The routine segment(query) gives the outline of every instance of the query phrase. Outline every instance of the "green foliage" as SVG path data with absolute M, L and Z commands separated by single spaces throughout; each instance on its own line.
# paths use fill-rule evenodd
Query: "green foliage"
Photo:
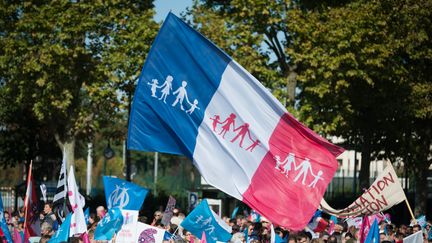
M 201 33 L 230 55 L 266 86 L 272 90 L 275 96 L 284 100 L 286 92 L 285 83 L 278 68 L 275 68 L 275 64 L 271 62 L 270 53 L 263 45 L 266 37 L 257 31 L 257 26 L 245 22 L 247 19 L 244 15 L 247 13 L 250 15 L 254 14 L 248 12 L 255 8 L 257 13 L 266 6 L 262 4 L 255 6 L 253 2 L 246 10 L 234 3 L 228 4 L 213 4 L 210 1 L 202 3 L 195 1 L 192 7 L 184 18 L 190 20 L 190 24 Z
M 152 1 L 113 1 L 109 2 L 60 0 L 43 3 L 39 1 L 1 1 L 0 6 L 1 17 L 0 42 L 0 78 L 4 84 L 1 88 L 1 103 L 7 105 L 0 108 L 1 119 L 6 131 L 14 131 L 14 124 L 23 129 L 23 122 L 15 118 L 15 110 L 25 111 L 36 123 L 34 127 L 44 127 L 47 136 L 55 137 L 60 145 L 67 143 L 73 144 L 76 138 L 90 138 L 103 129 L 110 137 L 125 133 L 124 127 L 114 132 L 108 128 L 118 129 L 114 125 L 125 119 L 125 108 L 121 106 L 125 92 L 129 94 L 133 92 L 134 82 L 157 29 L 157 25 L 152 19 L 154 13 Z
M 265 57 L 274 57 L 259 63 L 275 73 L 280 78 L 270 79 L 259 77 L 284 104 L 285 96 L 284 78 L 296 77 L 296 107 L 290 110 L 304 123 L 323 136 L 336 136 L 345 139 L 345 147 L 355 149 L 362 152 L 362 163 L 360 177 L 363 186 L 367 186 L 369 179 L 369 163 L 371 159 L 383 157 L 392 159 L 403 158 L 416 173 L 423 173 L 431 165 L 432 126 L 431 113 L 432 109 L 431 56 L 431 26 L 432 2 L 427 0 L 417 1 L 406 0 L 402 1 L 385 0 L 381 1 L 271 1 L 209 0 L 195 3 L 191 11 L 192 19 L 202 32 L 238 60 L 247 60 L 254 52 Z M 238 52 L 244 44 L 253 48 L 250 52 Z M 245 68 L 253 72 L 255 68 L 245 61 Z M 247 41 L 253 38 L 254 42 Z

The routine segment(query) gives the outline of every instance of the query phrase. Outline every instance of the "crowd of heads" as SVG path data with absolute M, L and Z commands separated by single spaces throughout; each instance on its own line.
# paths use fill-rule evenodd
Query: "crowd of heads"
M 274 231 L 277 236 L 285 242 L 290 243 L 343 243 L 360 242 L 360 228 L 353 225 L 349 225 L 345 220 L 340 220 L 330 229 L 329 225 L 320 232 L 314 232 L 307 228 L 301 231 L 292 231 L 282 227 L 274 226 Z M 232 237 L 230 242 L 235 243 L 247 243 L 270 242 L 271 238 L 271 222 L 262 216 L 259 220 L 251 221 L 249 218 L 242 215 L 238 215 L 234 218 L 223 217 L 222 219 L 232 228 Z M 164 243 L 187 242 L 199 242 L 199 236 L 195 235 L 180 226 L 186 215 L 178 208 L 173 209 L 173 216 L 167 226 L 162 223 L 163 211 L 155 211 L 152 218 L 140 215 L 137 221 L 147 224 L 166 230 L 169 234 L 169 239 L 164 240 Z M 380 243 L 402 243 L 404 238 L 417 232 L 422 231 L 424 242 L 432 242 L 432 235 L 431 222 L 428 221 L 425 228 L 417 224 L 395 225 L 383 219 L 379 224 Z M 45 203 L 43 211 L 39 214 L 40 230 L 40 237 L 39 242 L 48 242 L 60 225 L 53 211 L 52 203 Z M 23 238 L 25 212 L 21 209 L 11 214 L 5 210 L 4 216 L 12 236 L 18 232 Z M 96 213 L 90 213 L 88 220 L 88 236 L 91 243 L 102 243 L 108 241 L 98 241 L 94 240 L 94 232 L 99 221 L 106 215 L 106 209 L 102 206 L 96 207 Z M 77 237 L 71 237 L 68 242 L 82 242 L 81 238 Z M 4 236 L 2 242 L 6 242 Z M 111 242 L 116 242 L 114 238 Z

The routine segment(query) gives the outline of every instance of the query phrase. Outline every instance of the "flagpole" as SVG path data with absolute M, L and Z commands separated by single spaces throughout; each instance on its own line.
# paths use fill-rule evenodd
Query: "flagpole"
M 414 222 L 415 224 L 416 222 L 416 220 L 414 216 L 413 212 L 407 199 L 405 195 L 405 201 L 411 216 Z
M 155 152 L 154 157 L 154 195 L 157 196 L 157 185 L 158 169 L 158 152 Z
M 170 240 L 174 237 L 180 226 L 179 224 L 176 229 L 173 233 L 170 238 Z
M 25 239 L 28 228 L 27 227 L 27 215 L 29 199 L 29 193 L 31 193 L 27 190 L 29 190 L 30 182 L 31 181 L 30 176 L 32 169 L 32 160 L 31 160 L 27 177 L 27 181 L 26 183 L 27 185 L 24 206 L 25 210 L 24 210 L 25 215 L 24 220 L 24 241 Z

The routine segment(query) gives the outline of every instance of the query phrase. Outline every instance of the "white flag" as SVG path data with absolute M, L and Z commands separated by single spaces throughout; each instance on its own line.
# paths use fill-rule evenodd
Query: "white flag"
M 139 222 L 137 224 L 137 235 L 138 237 L 136 242 L 147 242 L 146 240 L 150 240 L 149 242 L 151 242 L 162 243 L 165 232 L 165 230 L 155 227 Z M 153 239 L 154 239 L 154 241 L 150 241 Z
M 321 202 L 320 206 L 323 211 L 331 215 L 339 217 L 353 217 L 361 215 L 373 215 L 388 209 L 397 204 L 405 200 L 406 198 L 405 194 L 401 186 L 401 184 L 390 162 L 389 164 L 377 178 L 367 191 L 366 191 L 347 208 L 339 210 L 334 209 L 328 205 L 324 199 Z
M 424 242 L 423 239 L 423 235 L 422 231 L 419 231 L 415 233 L 411 235 L 410 235 L 407 237 L 403 238 L 403 242 L 406 243 L 420 243 Z
M 276 235 L 274 229 L 273 224 L 271 224 L 271 236 L 270 243 L 275 243 L 276 241 Z
M 76 182 L 74 174 L 74 169 L 71 165 L 70 169 L 67 182 L 68 182 L 68 196 L 73 212 L 71 220 L 70 232 L 69 236 L 72 236 L 86 232 L 87 228 L 84 215 L 83 208 L 85 205 L 85 201 L 83 196 L 79 192 Z

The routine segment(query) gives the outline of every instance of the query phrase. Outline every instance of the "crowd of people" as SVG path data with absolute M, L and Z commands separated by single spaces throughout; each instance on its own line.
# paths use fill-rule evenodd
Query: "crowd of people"
M 360 242 L 361 233 L 360 227 L 353 225 L 349 225 L 345 220 L 341 219 L 332 226 L 329 224 L 318 232 L 315 232 L 307 227 L 302 231 L 291 231 L 282 227 L 274 226 L 274 232 L 278 236 L 279 242 L 296 243 L 314 243 L 318 242 L 333 243 L 343 243 Z M 234 218 L 223 217 L 223 219 L 232 229 L 232 237 L 230 242 L 235 243 L 245 243 L 271 242 L 271 224 L 266 218 L 252 219 L 239 214 Z M 163 225 L 162 221 L 163 211 L 155 211 L 151 220 L 145 216 L 139 216 L 138 221 L 144 223 L 166 230 L 165 238 L 164 242 L 170 243 L 175 242 L 200 242 L 198 237 L 180 226 L 186 216 L 179 208 L 175 208 L 169 225 Z M 403 238 L 422 230 L 424 242 L 432 242 L 432 235 L 431 222 L 427 220 L 425 228 L 418 224 L 395 225 L 387 220 L 380 220 L 379 225 L 380 243 L 396 243 L 403 242 Z M 43 211 L 39 216 L 40 232 L 40 237 L 33 237 L 30 242 L 48 242 L 59 226 L 58 220 L 53 212 L 52 204 L 45 203 Z M 24 211 L 21 209 L 11 214 L 5 210 L 4 215 L 9 230 L 12 236 L 14 242 L 22 242 L 24 235 Z M 94 213 L 90 213 L 88 220 L 88 235 L 90 242 L 107 242 L 105 241 L 94 241 L 94 234 L 97 224 L 106 215 L 106 210 L 103 206 L 99 206 Z M 71 237 L 68 242 L 83 242 L 81 238 L 77 237 Z M 3 240 L 2 242 L 7 242 L 1 229 L 0 234 Z M 116 242 L 114 238 L 111 242 Z

